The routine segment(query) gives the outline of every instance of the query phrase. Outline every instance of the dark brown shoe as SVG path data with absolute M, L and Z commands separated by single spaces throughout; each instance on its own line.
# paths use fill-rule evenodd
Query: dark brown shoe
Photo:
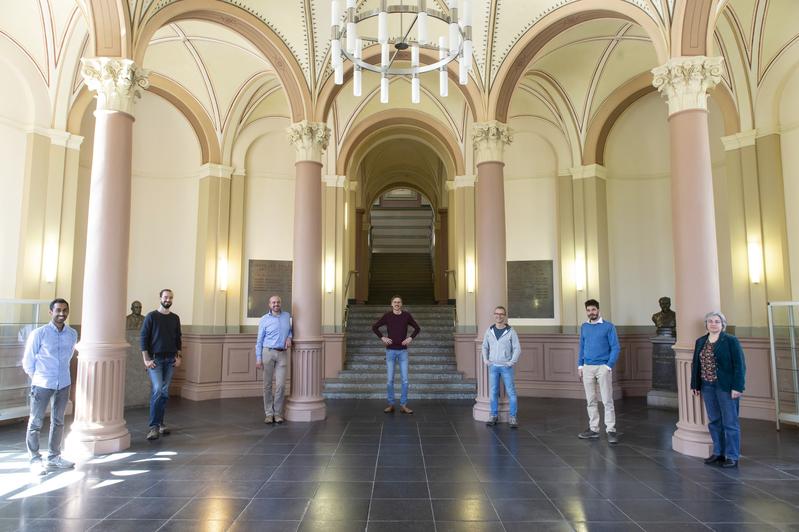
M 409 414 L 409 415 L 414 413 L 413 410 L 412 410 L 405 405 L 402 405 L 400 408 L 400 412 L 403 414 Z
M 390 405 L 384 409 L 384 413 L 389 414 L 394 412 L 395 410 L 394 406 L 392 405 Z

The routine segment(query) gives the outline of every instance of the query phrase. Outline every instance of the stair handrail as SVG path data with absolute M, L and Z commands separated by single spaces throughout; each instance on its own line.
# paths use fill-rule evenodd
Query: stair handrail
M 343 330 L 346 330 L 348 318 L 349 306 L 346 302 L 348 301 L 348 293 L 349 288 L 353 275 L 358 277 L 359 273 L 357 270 L 350 270 L 348 273 L 347 278 L 345 282 L 343 294 L 345 299 L 345 305 L 342 324 Z

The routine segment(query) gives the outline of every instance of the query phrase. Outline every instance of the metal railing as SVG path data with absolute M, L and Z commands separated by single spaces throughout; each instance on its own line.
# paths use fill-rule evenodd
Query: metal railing
M 357 277 L 360 273 L 356 270 L 349 270 L 345 283 L 343 292 L 345 301 L 345 306 L 343 315 L 342 326 L 343 330 L 346 330 L 348 318 L 349 308 L 348 301 L 349 287 L 353 276 Z
M 771 374 L 776 414 L 776 428 L 780 431 L 780 421 L 786 421 L 792 423 L 799 423 L 799 365 L 795 311 L 799 308 L 799 302 L 768 302 L 768 319 L 771 363 Z

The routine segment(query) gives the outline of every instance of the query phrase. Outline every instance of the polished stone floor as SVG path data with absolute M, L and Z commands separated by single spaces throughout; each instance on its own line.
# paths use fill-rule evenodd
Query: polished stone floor
M 743 456 L 738 470 L 724 470 L 672 452 L 669 445 L 677 413 L 648 409 L 640 398 L 616 402 L 621 443 L 613 448 L 604 441 L 582 441 L 575 436 L 585 425 L 584 401 L 522 398 L 520 408 L 521 429 L 512 432 L 505 424 L 492 429 L 471 420 L 471 401 L 414 402 L 415 416 L 383 415 L 381 401 L 328 401 L 328 420 L 313 424 L 263 425 L 259 398 L 198 402 L 171 400 L 167 414 L 174 433 L 154 442 L 144 441 L 145 409 L 130 409 L 125 416 L 133 432 L 133 446 L 124 453 L 94 459 L 70 471 L 35 480 L 26 471 L 23 423 L 0 427 L 0 530 L 185 531 L 221 530 L 288 531 L 516 531 L 605 530 L 612 531 L 799 530 L 799 429 L 788 427 L 777 433 L 773 422 L 743 421 Z

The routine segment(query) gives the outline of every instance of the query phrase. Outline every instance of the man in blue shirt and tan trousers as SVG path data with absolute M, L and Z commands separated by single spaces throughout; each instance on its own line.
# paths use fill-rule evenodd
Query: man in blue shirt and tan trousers
M 68 469 L 74 467 L 74 463 L 64 459 L 60 456 L 65 412 L 68 402 L 71 383 L 70 364 L 78 338 L 77 332 L 65 324 L 69 311 L 69 306 L 66 300 L 58 298 L 52 301 L 49 306 L 50 322 L 32 331 L 27 340 L 22 362 L 23 370 L 31 378 L 30 407 L 30 416 L 28 424 L 26 442 L 29 454 L 31 472 L 38 475 L 45 475 L 49 470 Z M 39 449 L 39 436 L 48 404 L 51 405 L 51 419 L 49 435 L 49 452 L 47 461 L 43 464 Z
M 618 443 L 615 422 L 615 413 L 613 401 L 612 372 L 619 355 L 620 347 L 615 327 L 611 322 L 603 320 L 600 314 L 598 301 L 591 299 L 584 302 L 588 319 L 581 327 L 580 334 L 578 365 L 578 375 L 583 382 L 587 400 L 587 409 L 589 420 L 589 428 L 577 435 L 582 439 L 599 439 L 600 418 L 597 403 L 596 386 L 598 382 L 604 408 L 605 424 L 608 443 L 613 444 Z
M 292 327 L 291 316 L 288 312 L 282 311 L 282 301 L 279 295 L 273 295 L 269 300 L 270 311 L 260 319 L 255 350 L 256 360 L 256 367 L 263 370 L 263 392 L 265 416 L 264 423 L 269 424 L 275 423 L 280 424 L 284 423 L 283 410 L 289 351 L 292 345 Z M 273 377 L 274 381 L 274 397 L 273 394 Z

